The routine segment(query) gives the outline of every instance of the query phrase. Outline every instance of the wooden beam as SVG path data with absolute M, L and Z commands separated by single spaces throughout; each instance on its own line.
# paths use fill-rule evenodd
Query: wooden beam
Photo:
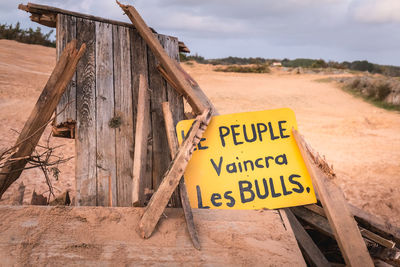
M 183 77 L 182 73 L 178 70 L 174 61 L 170 58 L 162 47 L 159 41 L 157 40 L 140 15 L 133 6 L 123 5 L 117 2 L 130 19 L 142 37 L 146 42 L 166 72 L 177 87 L 178 92 L 184 96 L 197 114 L 202 114 L 205 110 L 213 108 L 210 101 L 207 97 L 202 90 L 195 89 L 197 88 L 192 88 L 185 78 Z
M 146 168 L 147 150 L 148 138 L 150 131 L 150 113 L 149 90 L 145 77 L 140 73 L 139 80 L 139 85 L 136 126 L 134 155 L 133 168 L 132 198 L 132 204 L 136 206 L 140 206 L 144 204 L 144 194 L 141 188 L 142 183 L 141 180 L 145 174 Z
M 355 219 L 359 225 L 387 239 L 392 240 L 396 243 L 396 247 L 400 248 L 400 228 L 392 225 L 386 221 L 359 208 L 349 203 L 348 202 L 348 206 Z M 326 174 L 333 179 L 336 175 L 332 167 L 311 148 L 309 144 L 306 143 L 307 152 L 311 157 L 316 165 Z M 312 209 L 314 205 L 306 206 L 307 208 Z M 316 213 L 317 211 L 315 208 L 314 210 Z
M 187 228 L 194 247 L 199 250 L 201 249 L 200 243 L 198 237 L 193 218 L 193 215 L 189 200 L 184 178 L 181 178 L 179 183 L 180 197 L 185 217 Z M 173 159 L 178 151 L 179 145 L 175 129 L 172 115 L 170 107 L 168 102 L 164 102 L 162 105 L 167 136 L 168 143 L 170 149 L 171 159 Z
M 296 238 L 301 249 L 305 255 L 306 260 L 308 261 L 309 265 L 314 266 L 320 267 L 330 266 L 328 261 L 314 242 L 297 219 L 289 209 L 284 210 L 289 220 Z
M 392 241 L 384 238 L 360 226 L 358 226 L 361 234 L 363 237 L 368 239 L 382 246 L 389 248 L 394 248 L 396 243 Z M 303 207 L 318 214 L 326 218 L 326 215 L 323 208 L 315 204 L 311 204 L 313 205 L 307 205 Z
M 72 40 L 66 47 L 55 67 L 42 92 L 37 102 L 25 124 L 16 142 L 15 146 L 17 150 L 11 158 L 22 158 L 24 159 L 12 161 L 1 170 L 0 179 L 0 198 L 11 184 L 18 179 L 28 161 L 27 157 L 31 155 L 40 139 L 54 112 L 61 96 L 65 90 L 68 83 L 71 79 L 75 71 L 77 63 L 85 51 L 86 47 L 84 43 L 78 51 L 76 49 L 77 40 Z
M 157 191 L 153 195 L 142 218 L 141 219 L 139 225 L 139 230 L 142 237 L 146 238 L 150 237 L 166 206 L 173 192 L 177 186 L 183 174 L 190 159 L 194 149 L 199 142 L 211 118 L 212 112 L 210 109 L 206 109 L 203 113 L 196 118 L 189 132 L 187 137 L 178 151 L 170 165 L 170 167 L 164 175 L 161 183 Z
M 341 190 L 337 187 L 327 182 L 327 178 L 325 176 L 312 162 L 312 160 L 307 152 L 306 146 L 304 140 L 294 128 L 292 132 L 306 165 L 308 172 L 309 172 L 314 186 L 317 190 L 329 222 L 334 232 L 337 241 L 346 263 L 351 266 L 373 266 L 373 263 L 354 219 L 350 212 Z

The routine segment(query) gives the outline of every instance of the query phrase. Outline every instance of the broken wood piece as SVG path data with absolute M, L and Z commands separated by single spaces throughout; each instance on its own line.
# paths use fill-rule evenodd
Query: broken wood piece
M 211 109 L 206 109 L 202 115 L 197 116 L 185 140 L 179 149 L 166 172 L 158 189 L 153 195 L 140 221 L 139 226 L 140 235 L 144 238 L 150 237 L 166 206 L 173 192 L 177 186 L 184 172 L 194 150 L 194 149 L 198 144 L 211 118 L 212 114 Z
M 71 203 L 71 199 L 69 193 L 69 191 L 65 191 L 65 192 L 57 197 L 49 203 L 49 206 L 69 206 Z
M 359 208 L 349 203 L 348 202 L 348 206 L 355 219 L 359 225 L 375 233 L 388 240 L 392 240 L 396 243 L 396 247 L 400 248 L 400 228 L 392 225 L 386 221 Z M 319 156 L 311 147 L 307 142 L 306 145 L 307 151 L 314 162 L 323 172 L 331 178 L 335 178 L 336 174 L 326 161 Z M 313 209 L 316 205 L 304 206 L 309 209 Z M 318 213 L 321 210 L 315 209 L 313 211 Z M 318 194 L 316 199 L 319 199 Z
M 394 248 L 396 243 L 392 241 L 384 238 L 360 226 L 358 226 L 360 230 L 361 235 L 365 238 L 366 238 L 382 246 L 389 248 Z M 319 206 L 315 204 L 311 204 L 313 205 L 307 205 L 303 207 L 314 212 L 326 218 L 326 215 L 322 207 Z
M 18 149 L 15 153 L 12 158 L 25 157 L 31 155 L 36 146 L 39 141 L 41 136 L 49 122 L 64 91 L 68 83 L 71 79 L 75 71 L 77 63 L 85 51 L 86 47 L 84 43 L 78 51 L 76 49 L 77 40 L 74 40 L 68 43 L 47 82 L 37 102 L 23 128 L 17 140 L 15 145 Z M 15 161 L 1 170 L 0 181 L 0 198 L 10 185 L 19 178 L 29 159 L 23 159 L 21 160 Z
M 132 204 L 135 206 L 143 206 L 145 201 L 144 194 L 144 190 L 141 190 L 142 183 L 140 178 L 144 177 L 146 170 L 147 150 L 148 142 L 148 138 L 150 131 L 150 109 L 149 90 L 147 82 L 143 74 L 139 75 L 139 89 L 138 96 L 137 117 L 136 121 L 135 144 L 134 152 L 133 169 L 132 196 Z
M 314 242 L 297 219 L 293 214 L 290 209 L 284 209 L 284 213 L 285 212 L 289 220 L 296 238 L 301 249 L 309 265 L 313 266 L 322 267 L 328 266 L 330 265 L 328 261 Z
M 47 199 L 46 197 L 40 194 L 37 194 L 35 190 L 34 190 L 32 194 L 31 201 L 30 205 L 46 205 L 48 204 Z
M 320 198 L 329 222 L 333 230 L 340 249 L 347 265 L 354 266 L 373 266 L 372 260 L 368 252 L 353 216 L 350 212 L 341 190 L 337 187 L 329 183 L 323 172 L 314 165 L 312 160 L 307 152 L 307 148 L 303 139 L 294 128 L 292 132 L 300 151 L 312 180 L 314 186 L 318 192 Z
M 194 222 L 193 215 L 189 200 L 185 182 L 182 176 L 179 183 L 180 197 L 187 227 L 193 246 L 200 251 L 201 248 Z M 176 131 L 175 131 L 173 119 L 170 107 L 168 102 L 163 102 L 162 105 L 167 136 L 168 144 L 170 149 L 171 159 L 175 157 L 179 147 L 179 143 L 177 139 Z
M 158 64 L 157 69 L 161 74 L 166 81 L 176 90 L 177 86 L 168 75 L 164 69 L 163 69 L 161 65 L 159 65 Z
M 145 41 L 156 57 L 165 71 L 176 86 L 176 90 L 187 99 L 189 103 L 197 114 L 201 114 L 208 109 L 212 109 L 212 105 L 210 101 L 201 89 L 192 87 L 182 74 L 182 72 L 178 70 L 174 61 L 168 55 L 154 35 L 135 8 L 129 5 L 124 5 L 116 1 L 129 18 L 141 36 Z

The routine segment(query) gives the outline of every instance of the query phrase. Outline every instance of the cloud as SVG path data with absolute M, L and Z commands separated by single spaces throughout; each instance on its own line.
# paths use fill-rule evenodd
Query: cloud
M 354 2 L 354 18 L 360 22 L 375 23 L 400 23 L 400 0 L 359 0 Z

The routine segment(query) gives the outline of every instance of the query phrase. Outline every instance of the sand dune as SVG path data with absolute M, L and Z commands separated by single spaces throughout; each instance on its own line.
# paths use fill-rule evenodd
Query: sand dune
M 315 150 L 326 156 L 327 161 L 333 165 L 337 175 L 335 181 L 342 189 L 349 202 L 400 226 L 400 114 L 375 107 L 342 91 L 333 83 L 324 83 L 315 81 L 327 76 L 311 74 L 291 74 L 278 69 L 269 74 L 240 74 L 213 72 L 213 66 L 196 64 L 192 65 L 183 64 L 184 68 L 194 77 L 222 114 L 288 107 L 295 111 L 300 131 Z M 0 147 L 11 146 L 18 135 L 10 129 L 20 130 L 49 76 L 55 63 L 55 49 L 32 45 L 28 45 L 6 40 L 0 40 L 0 124 L 2 128 L 0 139 Z M 33 188 L 41 194 L 48 189 L 39 170 L 30 170 L 24 172 L 21 178 L 6 193 L 0 203 L 10 203 L 12 193 L 16 191 L 22 180 L 27 187 L 24 201 L 28 204 Z M 63 166 L 60 166 L 61 174 L 59 181 L 53 181 L 57 193 L 68 189 L 74 192 L 74 161 L 72 160 Z M 74 156 L 74 141 L 70 140 L 53 138 L 54 145 L 65 144 L 62 153 L 66 156 Z

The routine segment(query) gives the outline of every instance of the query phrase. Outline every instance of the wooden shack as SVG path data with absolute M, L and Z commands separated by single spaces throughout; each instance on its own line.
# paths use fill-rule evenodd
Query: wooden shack
M 167 84 L 157 69 L 158 63 L 155 57 L 135 28 L 131 24 L 106 19 L 46 6 L 28 3 L 28 5 L 20 5 L 19 8 L 31 13 L 31 19 L 41 24 L 56 28 L 57 57 L 59 57 L 66 44 L 73 39 L 78 39 L 78 45 L 85 42 L 88 48 L 79 63 L 75 74 L 67 89 L 58 105 L 55 126 L 56 135 L 75 138 L 76 150 L 75 164 L 76 182 L 76 198 L 75 205 L 84 206 L 132 206 L 132 175 L 135 139 L 134 141 L 136 120 L 144 119 L 137 116 L 137 107 L 139 75 L 145 75 L 150 89 L 150 133 L 147 139 L 147 148 L 146 172 L 140 192 L 143 192 L 139 205 L 143 205 L 146 200 L 145 192 L 152 192 L 157 189 L 161 178 L 171 160 L 163 121 L 162 102 L 169 101 L 175 124 L 184 117 L 184 107 L 183 98 Z M 154 33 L 171 58 L 179 62 L 179 50 L 186 52 L 189 50 L 175 37 Z

